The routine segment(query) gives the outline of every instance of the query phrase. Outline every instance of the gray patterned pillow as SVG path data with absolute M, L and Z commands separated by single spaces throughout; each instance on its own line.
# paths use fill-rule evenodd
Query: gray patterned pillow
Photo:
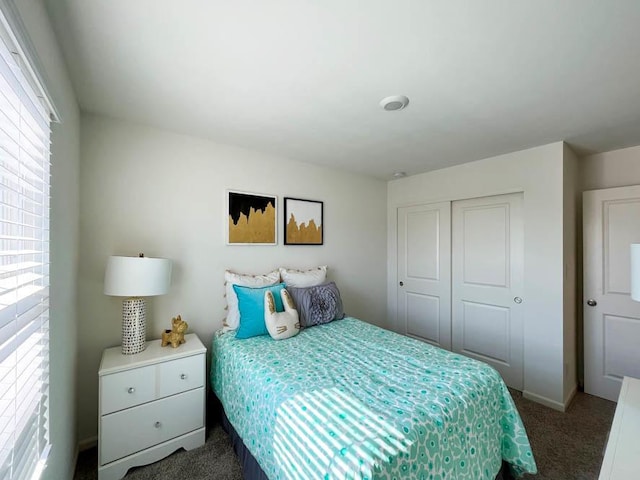
M 308 327 L 328 323 L 334 320 L 344 318 L 343 306 L 339 290 L 333 281 L 325 284 L 309 287 L 286 287 L 295 303 L 300 317 L 300 323 L 302 327 Z

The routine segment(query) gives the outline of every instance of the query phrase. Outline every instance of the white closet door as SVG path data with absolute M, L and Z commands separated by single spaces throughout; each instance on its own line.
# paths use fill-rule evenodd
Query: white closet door
M 614 401 L 618 398 L 623 376 L 640 377 L 640 303 L 633 301 L 630 296 L 630 244 L 640 242 L 640 186 L 635 186 L 583 192 L 583 237 L 584 253 L 583 257 L 584 283 L 584 348 L 585 392 Z
M 523 325 L 522 320 L 523 300 L 523 246 L 522 193 L 472 199 L 453 202 L 452 207 L 452 343 L 454 351 L 488 363 L 500 372 L 506 384 L 519 390 L 523 388 Z
M 450 270 L 451 224 L 450 201 L 433 204 L 398 208 L 398 321 L 404 328 L 406 334 L 420 339 L 445 349 L 451 350 L 451 274 Z

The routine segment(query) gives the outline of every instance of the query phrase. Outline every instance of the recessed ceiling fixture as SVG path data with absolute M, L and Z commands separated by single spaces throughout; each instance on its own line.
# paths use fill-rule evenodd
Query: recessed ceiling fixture
M 397 179 L 402 178 L 407 176 L 406 172 L 400 171 L 396 171 L 398 172 L 394 172 L 392 176 L 393 176 L 394 179 Z
M 395 96 L 390 96 L 385 98 L 380 101 L 380 105 L 384 110 L 391 111 L 395 111 L 404 109 L 408 105 L 409 101 L 408 97 L 401 95 L 397 95 Z

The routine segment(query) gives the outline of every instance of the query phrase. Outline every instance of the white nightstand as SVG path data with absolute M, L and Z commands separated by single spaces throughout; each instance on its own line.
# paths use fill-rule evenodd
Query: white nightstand
M 604 456 L 599 478 L 601 480 L 623 480 L 637 478 L 640 470 L 640 445 L 638 441 L 640 437 L 640 379 L 624 376 L 622 385 Z
M 106 349 L 103 354 L 99 372 L 99 480 L 117 480 L 123 478 L 129 468 L 151 463 L 163 458 L 181 447 L 189 450 L 205 444 L 205 381 L 206 349 L 195 334 L 187 334 L 186 342 L 175 349 L 170 346 L 162 347 L 159 339 L 148 343 L 144 351 L 134 355 L 122 355 L 120 347 Z

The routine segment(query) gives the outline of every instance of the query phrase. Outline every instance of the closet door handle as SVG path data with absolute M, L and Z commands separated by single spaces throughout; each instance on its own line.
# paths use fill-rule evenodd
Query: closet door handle
M 399 284 L 401 287 L 404 286 L 404 282 L 402 281 L 400 281 Z
M 597 304 L 596 300 L 592 299 L 590 299 L 586 301 L 587 305 L 593 307 L 597 305 Z
M 518 296 L 514 297 L 514 302 L 517 304 L 521 304 L 523 301 L 524 300 L 520 297 L 516 297 Z

